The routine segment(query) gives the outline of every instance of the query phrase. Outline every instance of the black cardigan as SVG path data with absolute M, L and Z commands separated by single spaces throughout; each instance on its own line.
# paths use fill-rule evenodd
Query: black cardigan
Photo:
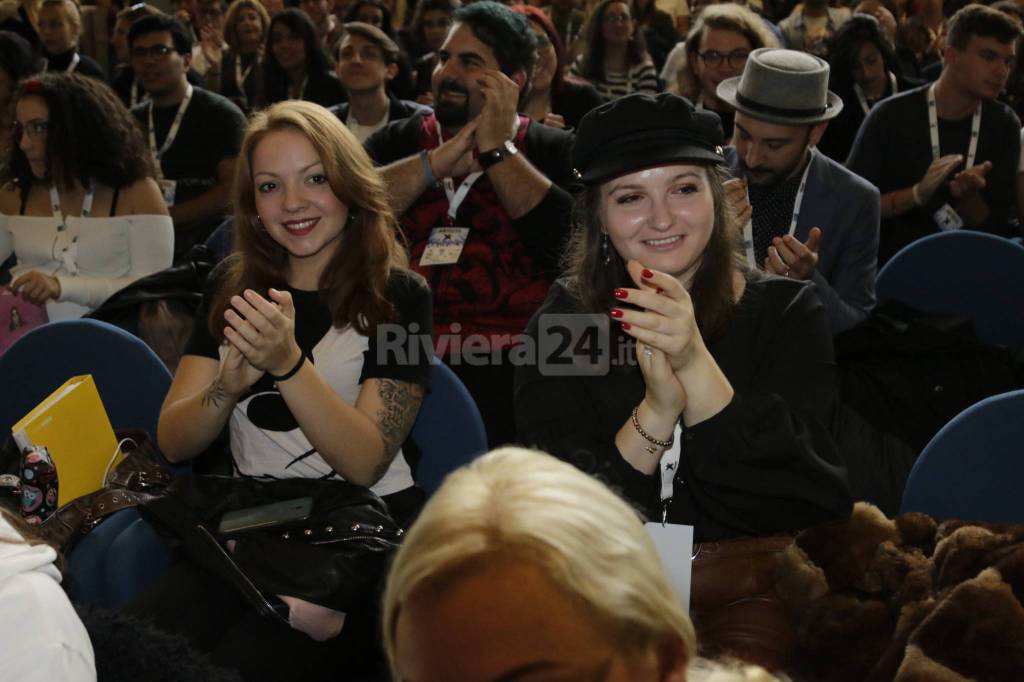
M 745 293 L 729 321 L 706 344 L 736 392 L 731 403 L 716 415 L 685 430 L 672 500 L 667 510 L 669 522 L 694 525 L 696 542 L 793 531 L 847 514 L 852 504 L 845 472 L 825 426 L 830 423 L 837 399 L 832 341 L 821 304 L 808 284 L 754 273 L 749 276 Z M 660 474 L 645 475 L 633 468 L 618 452 L 614 437 L 644 396 L 645 384 L 636 365 L 614 367 L 625 338 L 612 333 L 612 369 L 602 376 L 553 376 L 530 364 L 516 369 L 515 406 L 519 442 L 545 450 L 599 477 L 652 518 L 660 518 Z M 527 335 L 537 340 L 539 323 L 543 315 L 581 312 L 578 305 L 559 280 L 527 328 Z M 550 345 L 540 340 L 541 353 Z

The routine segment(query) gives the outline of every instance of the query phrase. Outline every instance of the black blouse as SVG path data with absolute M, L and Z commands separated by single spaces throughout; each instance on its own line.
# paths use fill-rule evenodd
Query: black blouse
M 851 501 L 846 475 L 827 430 L 837 401 L 832 341 L 822 306 L 809 284 L 753 273 L 731 318 L 706 345 L 735 390 L 733 401 L 715 416 L 683 430 L 682 452 L 666 517 L 670 522 L 694 525 L 696 542 L 794 531 L 850 513 Z M 645 386 L 640 370 L 634 365 L 615 367 L 619 357 L 634 357 L 622 336 L 612 338 L 612 368 L 602 376 L 545 376 L 535 364 L 516 368 L 515 405 L 519 441 L 545 450 L 602 479 L 653 519 L 661 517 L 660 472 L 648 476 L 634 469 L 618 452 L 614 437 L 644 396 Z M 545 303 L 530 322 L 526 334 L 536 340 L 542 315 L 580 312 L 579 306 L 561 281 L 554 284 Z

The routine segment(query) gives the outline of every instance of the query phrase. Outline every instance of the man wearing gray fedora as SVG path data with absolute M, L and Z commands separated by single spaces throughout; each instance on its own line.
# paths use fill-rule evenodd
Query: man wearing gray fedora
M 749 264 L 776 275 L 815 282 L 834 335 L 843 332 L 868 316 L 875 303 L 874 284 L 876 269 L 880 214 L 879 191 L 866 181 L 814 149 L 831 119 L 842 110 L 842 100 L 827 89 L 829 69 L 827 62 L 803 52 L 763 47 L 750 53 L 742 75 L 722 82 L 716 90 L 719 98 L 736 108 L 734 146 L 726 149 L 726 159 L 734 179 L 727 184 L 730 200 L 744 225 L 744 250 Z

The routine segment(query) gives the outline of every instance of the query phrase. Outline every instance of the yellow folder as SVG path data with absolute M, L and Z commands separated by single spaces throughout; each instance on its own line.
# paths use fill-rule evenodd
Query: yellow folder
M 91 375 L 82 375 L 71 378 L 12 427 L 12 433 L 21 452 L 32 446 L 45 446 L 53 459 L 58 474 L 58 505 L 63 505 L 76 498 L 100 489 L 104 485 L 103 476 L 115 454 L 118 444 L 114 432 Z

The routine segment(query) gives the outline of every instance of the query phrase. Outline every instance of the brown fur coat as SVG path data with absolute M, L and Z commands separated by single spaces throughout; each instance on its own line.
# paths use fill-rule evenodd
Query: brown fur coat
M 798 633 L 790 673 L 794 679 L 821 682 L 926 682 L 1005 682 L 1024 678 L 1024 525 L 989 524 L 948 521 L 938 524 L 925 514 L 909 513 L 890 520 L 868 503 L 858 503 L 849 519 L 803 531 L 779 558 L 776 589 L 789 610 Z

